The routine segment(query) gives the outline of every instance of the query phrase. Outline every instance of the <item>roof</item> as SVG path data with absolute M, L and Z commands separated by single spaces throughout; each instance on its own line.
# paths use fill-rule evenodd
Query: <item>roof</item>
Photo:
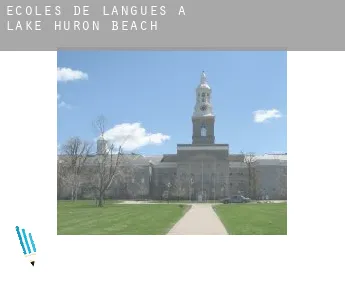
M 232 162 L 243 162 L 244 160 L 244 156 L 241 154 L 230 154 L 228 158 L 229 161 Z
M 164 154 L 162 160 L 161 158 L 161 162 L 176 162 L 177 160 L 177 155 L 175 154 Z
M 124 154 L 125 160 L 127 162 L 129 162 L 133 164 L 134 165 L 149 165 L 151 160 L 141 155 L 135 154 Z M 97 163 L 97 161 L 98 155 L 94 154 L 93 155 L 89 155 L 86 161 L 86 165 L 92 165 Z M 60 162 L 67 162 L 69 158 L 69 156 L 67 155 L 60 155 L 59 154 L 58 159 Z M 112 157 L 113 157 L 113 161 L 115 161 L 117 157 L 117 154 L 113 154 Z M 108 159 L 109 161 L 111 160 L 109 159 Z
M 203 88 L 210 89 L 210 86 L 207 84 L 201 84 L 197 87 L 199 88 Z
M 147 165 L 151 164 L 156 165 L 162 163 L 173 163 L 177 161 L 177 155 L 175 154 L 153 155 L 149 156 L 145 156 L 138 154 L 130 153 L 132 154 L 124 154 L 126 161 L 130 162 L 134 165 Z M 253 161 L 260 165 L 273 165 L 286 164 L 287 160 L 287 154 L 265 154 L 263 155 L 258 155 L 253 157 Z M 230 154 L 228 158 L 229 162 L 233 164 L 236 163 L 240 163 L 244 162 L 244 156 L 241 154 Z M 97 155 L 93 154 L 88 157 L 86 164 L 91 165 L 96 164 L 97 160 Z M 58 160 L 63 162 L 68 160 L 68 155 L 58 155 Z M 114 154 L 113 156 L 114 160 L 118 154 Z
M 151 156 L 144 156 L 145 159 L 149 161 L 147 162 L 153 163 L 151 164 L 156 164 L 160 163 L 163 157 L 162 155 L 153 155 Z
M 285 154 L 268 154 L 260 155 L 256 156 L 256 159 L 261 160 L 285 160 L 286 162 L 287 158 L 287 153 L 283 153 Z

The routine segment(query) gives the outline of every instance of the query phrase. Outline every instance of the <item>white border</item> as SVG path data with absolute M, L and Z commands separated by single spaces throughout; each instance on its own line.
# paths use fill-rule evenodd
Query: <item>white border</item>
M 319 280 L 336 281 L 343 276 L 342 269 L 343 260 L 338 256 L 343 250 L 343 211 L 344 191 L 342 177 L 344 173 L 344 129 L 343 115 L 345 88 L 345 52 L 292 52 L 288 54 L 288 150 L 289 156 L 288 179 L 288 236 L 181 236 L 56 236 L 56 52 L 0 52 L 1 72 L 0 92 L 2 96 L 0 116 L 3 135 L 1 139 L 2 181 L 3 200 L 1 204 L 3 246 L 1 260 L 3 277 L 10 277 L 15 281 L 45 281 L 49 280 L 90 281 L 105 279 L 119 281 L 220 281 L 226 279 L 237 281 L 266 281 Z M 34 268 L 24 259 L 15 231 L 16 225 L 24 228 L 33 235 L 39 258 Z

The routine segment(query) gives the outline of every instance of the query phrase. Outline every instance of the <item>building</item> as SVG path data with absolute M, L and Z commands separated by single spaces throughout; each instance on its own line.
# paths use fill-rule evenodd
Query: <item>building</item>
M 115 179 L 112 184 L 112 188 L 107 195 L 114 198 L 131 199 L 143 198 L 148 199 L 160 199 L 164 198 L 177 199 L 187 199 L 197 201 L 215 200 L 237 194 L 241 194 L 258 199 L 286 199 L 287 171 L 287 154 L 267 154 L 263 156 L 250 156 L 242 154 L 230 154 L 228 144 L 215 144 L 215 134 L 214 130 L 215 120 L 212 103 L 212 90 L 207 81 L 206 75 L 203 71 L 199 84 L 196 89 L 194 110 L 191 120 L 193 125 L 192 144 L 177 144 L 176 154 L 166 154 L 159 156 L 144 156 L 132 154 L 126 155 L 127 165 L 133 167 L 133 173 L 126 178 L 121 180 Z M 97 154 L 89 157 L 87 162 L 91 171 L 98 157 L 106 151 L 106 141 L 101 137 L 97 143 Z M 60 156 L 61 160 L 67 156 Z M 86 180 L 83 185 L 88 185 Z

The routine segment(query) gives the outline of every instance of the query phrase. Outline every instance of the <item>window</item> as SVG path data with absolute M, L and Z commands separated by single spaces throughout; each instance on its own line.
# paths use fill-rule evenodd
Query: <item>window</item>
M 207 130 L 205 125 L 202 125 L 201 128 L 201 136 L 205 137 L 207 134 Z
M 202 100 L 203 104 L 205 102 L 205 98 L 203 96 Z

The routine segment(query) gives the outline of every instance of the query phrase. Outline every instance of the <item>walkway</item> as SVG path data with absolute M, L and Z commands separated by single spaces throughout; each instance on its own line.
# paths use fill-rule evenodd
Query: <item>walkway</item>
M 189 211 L 182 217 L 168 233 L 167 235 L 228 235 L 227 231 L 214 211 L 211 204 L 193 204 Z

